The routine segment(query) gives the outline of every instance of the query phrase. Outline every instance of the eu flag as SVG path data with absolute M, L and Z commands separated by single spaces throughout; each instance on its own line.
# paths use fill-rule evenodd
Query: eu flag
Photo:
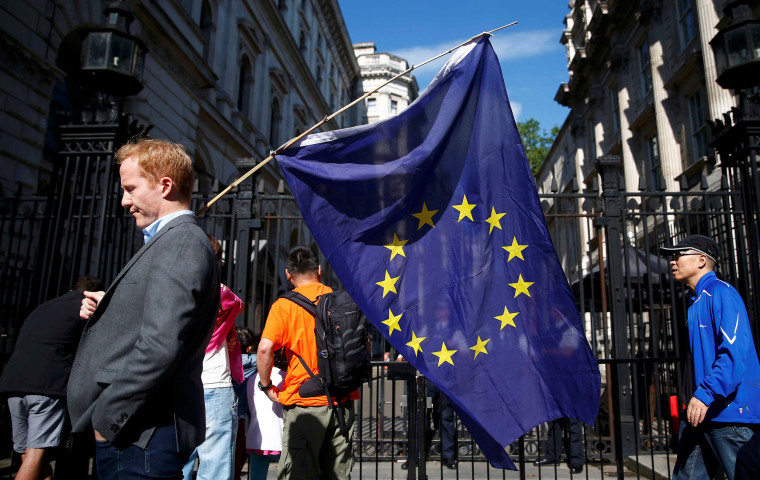
M 586 341 L 577 308 L 548 233 L 535 186 L 508 101 L 500 65 L 486 34 L 459 50 L 418 99 L 398 116 L 376 124 L 312 135 L 277 158 L 307 224 L 334 271 L 365 314 L 415 368 L 431 380 L 454 402 L 455 410 L 493 466 L 515 469 L 504 448 L 529 430 L 546 421 L 567 416 L 593 424 L 599 406 L 600 373 Z

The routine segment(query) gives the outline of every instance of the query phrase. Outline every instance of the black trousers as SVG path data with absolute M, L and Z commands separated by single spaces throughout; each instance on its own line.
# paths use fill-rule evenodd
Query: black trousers
M 548 432 L 545 450 L 543 458 L 553 461 L 558 461 L 561 457 L 561 448 L 563 444 L 571 466 L 583 465 L 585 462 L 585 454 L 583 444 L 583 427 L 582 422 L 573 419 L 563 418 L 549 422 Z M 567 430 L 567 436 L 563 436 L 563 429 Z

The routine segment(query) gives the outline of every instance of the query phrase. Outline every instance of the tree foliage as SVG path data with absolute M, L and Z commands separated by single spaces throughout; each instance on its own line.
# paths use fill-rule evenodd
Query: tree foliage
M 544 159 L 547 155 L 559 131 L 559 127 L 555 125 L 551 128 L 550 132 L 541 129 L 540 122 L 532 117 L 523 122 L 517 122 L 518 131 L 521 137 L 532 172 L 535 175 Z

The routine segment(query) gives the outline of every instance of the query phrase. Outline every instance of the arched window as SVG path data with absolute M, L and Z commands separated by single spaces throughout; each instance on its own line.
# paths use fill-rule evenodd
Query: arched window
M 237 106 L 239 111 L 248 119 L 250 111 L 251 96 L 253 84 L 253 77 L 251 65 L 247 55 L 243 55 L 241 61 L 240 66 L 238 88 L 238 97 Z
M 270 125 L 270 145 L 274 148 L 279 147 L 280 129 L 282 118 L 280 108 L 280 104 L 276 96 L 272 101 L 272 105 Z
M 199 25 L 201 30 L 204 41 L 203 52 L 203 58 L 208 63 L 210 59 L 211 41 L 212 40 L 213 24 L 212 14 L 210 6 L 207 0 L 203 0 Z

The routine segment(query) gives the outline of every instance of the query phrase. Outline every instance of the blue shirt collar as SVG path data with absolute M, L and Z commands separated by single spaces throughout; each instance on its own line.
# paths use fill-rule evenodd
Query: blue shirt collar
M 716 278 L 716 275 L 714 271 L 709 271 L 700 278 L 695 288 L 694 296 L 692 298 L 693 300 L 698 298 L 705 285 L 708 280 L 712 278 Z
M 164 216 L 155 221 L 143 230 L 144 238 L 144 243 L 148 243 L 159 230 L 169 222 L 174 219 L 182 215 L 194 215 L 194 212 L 190 210 L 181 210 Z

